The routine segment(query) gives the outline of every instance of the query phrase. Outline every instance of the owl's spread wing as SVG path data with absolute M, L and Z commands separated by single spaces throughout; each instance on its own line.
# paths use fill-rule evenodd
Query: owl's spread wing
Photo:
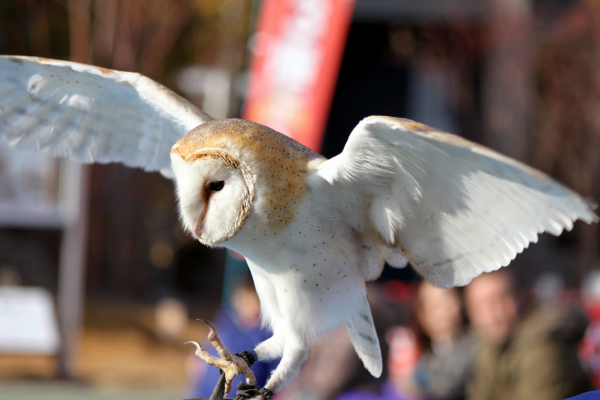
M 187 131 L 211 119 L 195 106 L 163 86 L 140 74 L 110 70 L 76 63 L 30 57 L 0 56 L 0 138 L 17 148 L 40 151 L 55 156 L 68 157 L 80 162 L 120 162 L 133 167 L 141 167 L 147 170 L 158 170 L 170 167 L 170 149 Z
M 577 219 L 590 223 L 598 220 L 590 203 L 542 173 L 521 163 L 454 135 L 444 133 L 409 120 L 386 117 L 370 117 L 360 122 L 352 132 L 342 154 L 318 166 L 318 173 L 330 183 L 337 207 L 351 224 L 373 242 L 373 236 L 378 237 L 386 260 L 395 256 L 394 252 L 402 251 L 414 268 L 435 284 L 442 287 L 464 285 L 483 272 L 488 272 L 506 265 L 543 231 L 557 236 L 565 229 L 570 230 Z

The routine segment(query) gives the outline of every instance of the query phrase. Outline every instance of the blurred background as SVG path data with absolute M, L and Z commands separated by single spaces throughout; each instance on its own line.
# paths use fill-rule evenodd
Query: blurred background
M 340 153 L 353 127 L 367 115 L 386 115 L 409 118 L 484 144 L 544 171 L 586 197 L 600 201 L 600 2 L 595 0 L 422 0 L 418 2 L 386 0 L 0 0 L 0 54 L 29 55 L 75 61 L 144 74 L 183 95 L 215 118 L 241 117 L 263 123 L 291 136 L 330 158 Z M 218 320 L 222 329 L 259 339 L 258 308 L 243 257 L 220 249 L 208 249 L 186 235 L 179 224 L 172 183 L 157 173 L 147 173 L 117 164 L 84 166 L 15 151 L 0 143 L 0 399 L 172 399 L 197 396 L 210 385 L 209 372 L 192 357 L 193 348 L 181 343 L 204 338 L 207 328 L 195 318 Z M 279 398 L 335 398 L 358 388 L 383 397 L 385 382 L 392 382 L 394 398 L 466 398 L 470 374 L 454 378 L 458 387 L 430 391 L 419 372 L 437 337 L 419 311 L 429 296 L 411 269 L 388 270 L 368 290 L 388 364 L 383 380 L 370 382 L 361 369 L 327 367 L 326 348 L 313 352 L 298 381 Z M 519 302 L 518 321 L 531 304 L 551 304 L 583 310 L 590 322 L 574 344 L 585 373 L 600 384 L 600 226 L 579 224 L 558 238 L 544 235 L 511 264 L 511 292 Z M 472 317 L 459 292 L 452 292 L 459 310 L 451 332 L 465 332 Z M 465 339 L 465 369 L 477 358 L 475 340 Z M 327 382 L 310 372 L 320 368 L 338 371 Z M 345 331 L 338 342 L 343 353 Z M 339 365 L 355 365 L 342 358 Z

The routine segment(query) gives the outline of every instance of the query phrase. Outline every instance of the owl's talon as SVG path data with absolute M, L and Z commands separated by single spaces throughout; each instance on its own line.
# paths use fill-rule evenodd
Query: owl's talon
M 222 342 L 214 326 L 208 320 L 202 319 L 197 319 L 204 322 L 209 326 L 209 332 L 207 337 L 208 339 L 219 354 L 220 357 L 228 361 L 232 361 L 232 355 Z
M 209 332 L 207 337 L 213 346 L 217 351 L 220 357 L 215 357 L 204 350 L 201 345 L 194 341 L 190 341 L 183 344 L 191 344 L 195 345 L 197 349 L 195 355 L 204 360 L 207 364 L 212 365 L 220 369 L 225 376 L 225 394 L 231 390 L 231 384 L 236 375 L 242 375 L 245 377 L 247 384 L 256 385 L 256 379 L 248 364 L 244 358 L 230 352 L 222 342 L 214 326 L 208 320 L 200 319 L 209 325 Z

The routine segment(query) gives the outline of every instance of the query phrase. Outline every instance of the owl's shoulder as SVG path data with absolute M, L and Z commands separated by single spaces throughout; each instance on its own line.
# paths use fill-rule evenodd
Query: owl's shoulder
M 260 193 L 259 199 L 263 208 L 267 212 L 270 228 L 283 228 L 293 222 L 296 216 L 298 208 L 303 201 L 308 191 L 308 178 L 313 170 L 315 164 L 325 161 L 320 155 L 306 148 L 295 146 L 295 142 L 288 142 L 286 136 L 267 142 L 261 149 L 260 157 L 255 158 L 251 166 L 256 173 L 257 187 Z

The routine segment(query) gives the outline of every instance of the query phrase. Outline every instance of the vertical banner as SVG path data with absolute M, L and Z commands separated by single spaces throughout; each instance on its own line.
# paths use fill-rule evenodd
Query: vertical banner
M 252 54 L 247 96 L 243 118 L 266 125 L 289 136 L 317 152 L 320 148 L 347 35 L 354 5 L 354 0 L 262 0 L 257 29 L 252 41 Z

